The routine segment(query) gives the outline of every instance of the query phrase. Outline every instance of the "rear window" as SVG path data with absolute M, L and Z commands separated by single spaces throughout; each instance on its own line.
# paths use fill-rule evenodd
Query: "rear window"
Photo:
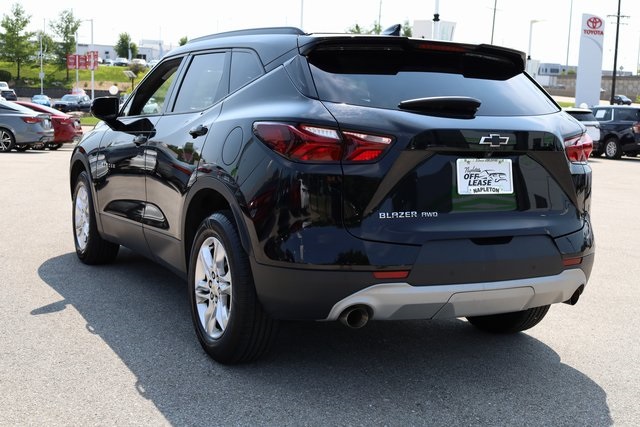
M 592 122 L 597 121 L 593 113 L 591 112 L 570 112 L 568 113 L 579 121 L 584 122 Z
M 456 52 L 441 52 L 394 49 L 338 49 L 316 50 L 310 53 L 308 59 L 311 71 L 320 99 L 324 101 L 397 110 L 401 101 L 426 97 L 465 96 L 479 99 L 482 103 L 476 115 L 492 116 L 539 115 L 557 112 L 558 108 L 526 75 L 517 71 L 514 66 L 504 59 Z

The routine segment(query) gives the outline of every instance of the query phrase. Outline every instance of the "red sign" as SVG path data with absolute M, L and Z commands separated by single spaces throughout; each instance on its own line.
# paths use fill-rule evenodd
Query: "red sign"
M 87 69 L 94 70 L 98 68 L 98 51 L 90 51 L 85 55 L 75 54 L 71 54 L 67 55 L 67 69 L 81 69 L 85 70 Z
M 91 70 L 94 70 L 98 68 L 98 51 L 89 51 L 87 54 L 87 68 Z
M 67 69 L 76 69 L 77 65 L 77 55 L 72 54 L 68 54 L 70 55 L 67 55 Z

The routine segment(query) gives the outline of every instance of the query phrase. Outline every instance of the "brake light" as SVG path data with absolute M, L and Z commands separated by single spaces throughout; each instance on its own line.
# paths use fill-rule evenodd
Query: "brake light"
M 636 122 L 632 127 L 632 131 L 637 134 L 640 134 L 640 122 Z
M 255 122 L 253 128 L 254 134 L 271 149 L 290 160 L 308 162 L 338 162 L 342 161 L 355 162 L 365 162 L 376 161 L 390 145 L 392 141 L 391 137 L 349 131 L 341 132 L 335 129 L 308 125 L 301 125 L 295 126 L 291 124 L 272 122 Z
M 409 275 L 409 271 L 376 271 L 378 272 L 373 272 L 373 274 L 374 278 L 379 279 L 403 279 L 408 277 Z
M 586 133 L 585 133 L 577 137 L 568 138 L 564 140 L 565 151 L 570 162 L 587 162 L 590 155 L 593 150 L 593 142 L 590 136 Z
M 40 122 L 43 120 L 39 117 L 22 117 L 22 120 L 26 123 L 31 124 L 35 124 Z

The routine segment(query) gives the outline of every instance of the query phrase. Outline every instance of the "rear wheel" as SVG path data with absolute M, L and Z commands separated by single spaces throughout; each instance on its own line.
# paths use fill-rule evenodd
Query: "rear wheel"
M 482 330 L 493 333 L 516 333 L 531 328 L 536 325 L 544 318 L 548 311 L 550 306 L 545 306 L 537 307 L 521 311 L 493 315 L 468 317 L 467 320 L 476 327 Z
M 605 146 L 604 151 L 607 158 L 612 159 L 619 159 L 622 155 L 620 146 L 619 142 L 616 138 L 612 137 L 605 140 Z
M 88 175 L 86 171 L 82 171 L 77 179 L 73 196 L 73 219 L 74 239 L 77 257 L 84 263 L 90 265 L 111 263 L 116 257 L 119 249 L 119 245 L 107 241 L 102 238 L 99 233 L 97 227 L 94 208 Z
M 12 133 L 6 129 L 0 128 L 0 152 L 9 152 L 13 148 L 15 143 L 15 139 Z
M 250 361 L 259 358 L 269 347 L 275 335 L 276 323 L 263 309 L 256 295 L 252 274 L 247 255 L 243 250 L 232 214 L 226 210 L 214 214 L 204 220 L 198 229 L 191 251 L 189 267 L 189 294 L 192 318 L 198 339 L 204 349 L 212 358 L 221 363 L 230 364 Z

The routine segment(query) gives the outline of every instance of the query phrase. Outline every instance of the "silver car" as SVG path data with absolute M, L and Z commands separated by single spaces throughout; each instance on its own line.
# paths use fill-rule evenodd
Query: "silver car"
M 54 131 L 51 124 L 50 116 L 47 114 L 40 113 L 12 102 L 6 101 L 0 101 L 0 152 L 7 152 L 14 148 L 17 151 L 24 151 L 31 147 L 36 148 L 41 148 L 54 139 Z

